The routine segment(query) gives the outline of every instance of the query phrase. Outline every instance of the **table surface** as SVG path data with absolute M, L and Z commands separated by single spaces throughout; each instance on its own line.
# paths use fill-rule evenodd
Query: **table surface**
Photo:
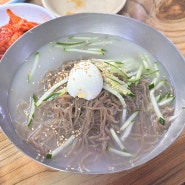
M 103 175 L 92 175 L 74 174 L 57 171 L 41 165 L 23 154 L 10 142 L 4 134 L 0 130 L 0 185 L 34 185 L 72 185 L 125 185 L 123 184 L 132 185 L 150 185 L 148 184 L 157 185 L 155 184 L 164 185 L 172 185 L 185 184 L 185 129 L 174 143 L 166 150 L 158 156 L 143 165 L 131 170 L 126 171 L 113 174 Z M 163 33 L 174 43 L 185 57 L 185 0 L 172 0 L 127 0 L 125 7 L 118 14 L 129 16 L 140 20 L 154 27 Z M 32 0 L 27 2 L 43 5 L 40 0 Z

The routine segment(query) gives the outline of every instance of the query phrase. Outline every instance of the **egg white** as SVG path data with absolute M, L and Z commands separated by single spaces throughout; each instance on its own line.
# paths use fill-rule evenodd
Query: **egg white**
M 103 86 L 103 79 L 101 74 L 97 67 L 89 61 L 82 61 L 74 65 L 69 74 L 68 82 L 67 85 L 67 89 L 69 94 L 74 97 L 85 98 L 83 99 L 89 100 L 93 99 L 97 97 L 101 91 Z

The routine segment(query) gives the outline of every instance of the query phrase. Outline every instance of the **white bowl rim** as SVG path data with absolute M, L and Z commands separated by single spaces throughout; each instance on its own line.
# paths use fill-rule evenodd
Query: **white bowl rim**
M 125 5 L 127 0 L 121 0 L 116 9 L 112 10 L 111 10 L 108 12 L 93 12 L 95 11 L 89 12 L 83 12 L 79 11 L 81 12 L 75 12 L 71 14 L 82 13 L 110 13 L 115 14 L 119 12 Z M 65 16 L 65 14 L 61 15 L 63 14 L 58 13 L 54 10 L 53 6 L 52 6 L 48 4 L 48 0 L 42 0 L 42 2 L 43 6 L 54 13 L 56 17 Z M 104 8 L 103 6 L 102 9 Z M 58 0 L 57 2 L 59 2 Z
M 29 3 L 25 3 L 21 2 L 23 3 L 19 2 L 21 3 L 9 3 L 5 4 L 2 6 L 0 6 L 0 11 L 8 8 L 19 7 L 24 7 L 22 8 L 27 7 L 34 8 L 42 11 L 47 14 L 52 18 L 56 18 L 56 17 L 51 11 L 44 7 L 36 4 Z

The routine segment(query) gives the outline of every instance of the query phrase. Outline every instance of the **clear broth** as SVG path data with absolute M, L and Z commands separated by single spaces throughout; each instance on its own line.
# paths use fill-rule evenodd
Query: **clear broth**
M 28 83 L 28 74 L 33 66 L 35 54 L 34 52 L 22 65 L 15 75 L 14 79 L 13 79 L 9 93 L 9 107 L 11 115 L 17 134 L 25 141 L 32 129 L 26 127 L 27 118 L 26 113 L 22 117 L 18 116 L 16 110 L 21 101 L 29 101 L 33 94 L 39 90 L 40 82 L 48 71 L 54 70 L 61 66 L 65 61 L 74 61 L 91 58 L 106 59 L 114 59 L 119 60 L 133 58 L 137 58 L 143 53 L 147 55 L 152 64 L 153 63 L 157 62 L 156 58 L 143 48 L 132 42 L 122 38 L 114 36 L 101 34 L 78 34 L 74 36 L 91 37 L 98 37 L 102 44 L 97 46 L 92 47 L 104 48 L 106 51 L 105 55 L 98 55 L 70 52 L 65 52 L 63 47 L 54 47 L 55 40 L 47 44 L 37 50 L 40 54 L 39 63 L 32 79 L 32 83 Z M 75 154 L 67 156 L 67 153 L 61 153 L 51 160 L 55 161 L 58 164 L 59 168 L 69 171 L 82 172 L 82 171 L 89 172 L 97 172 L 108 171 L 121 170 L 123 166 L 127 166 L 127 168 L 134 166 L 135 161 L 142 159 L 158 145 L 166 132 L 168 128 L 165 128 L 162 132 L 158 133 L 148 124 L 145 125 L 145 138 L 147 142 L 141 144 L 141 141 L 144 137 L 138 134 L 138 128 L 136 127 L 137 123 L 135 123 L 130 136 L 126 140 L 124 144 L 128 147 L 130 152 L 135 154 L 139 150 L 138 154 L 133 158 L 122 157 L 112 153 L 106 152 L 92 151 L 92 155 L 86 158 L 83 158 L 85 153 L 90 151 L 84 151 L 82 153 L 75 156 Z M 162 65 L 158 62 L 161 74 L 161 78 L 169 79 L 169 77 Z M 57 41 L 66 41 L 70 37 L 67 37 L 58 39 Z M 45 160 L 39 153 L 37 159 L 40 160 Z M 169 83 L 168 89 L 173 92 L 172 87 Z M 19 119 L 19 123 L 15 122 L 15 120 Z M 23 125 L 23 129 L 19 127 Z M 83 164 L 79 164 L 80 160 Z M 26 132 L 23 132 L 24 128 Z M 142 147 L 142 150 L 138 149 Z

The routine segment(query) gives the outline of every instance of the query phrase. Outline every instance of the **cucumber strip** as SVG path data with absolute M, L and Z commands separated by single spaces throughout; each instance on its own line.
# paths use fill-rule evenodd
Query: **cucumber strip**
M 125 121 L 127 117 L 127 112 L 126 107 L 124 108 L 123 109 L 122 115 L 121 122 L 125 122 Z
M 104 83 L 103 85 L 103 89 L 107 90 L 109 92 L 118 98 L 123 106 L 122 121 L 122 122 L 125 121 L 127 112 L 126 109 L 126 104 L 124 99 L 123 96 L 122 96 L 115 90 L 111 88 L 111 87 Z
M 146 70 L 150 70 L 150 64 L 149 66 L 150 61 L 147 55 L 145 54 L 144 54 L 140 56 L 142 60 L 143 66 L 144 64 L 144 69 Z
M 167 93 L 166 93 L 162 96 L 161 97 L 158 102 L 159 102 L 163 101 L 172 96 L 168 91 Z
M 124 98 L 115 90 L 105 83 L 103 85 L 103 89 L 107 90 L 109 92 L 114 95 L 119 99 L 125 109 L 126 105 Z
M 91 48 L 85 49 L 71 48 L 64 48 L 64 51 L 69 52 L 74 52 L 87 53 L 91 54 L 104 55 L 106 52 L 107 51 L 101 48 Z
M 138 70 L 135 76 L 132 76 L 128 81 L 132 83 L 138 83 L 141 78 L 141 77 L 143 70 L 143 65 L 140 65 Z
M 162 114 L 160 110 L 157 102 L 154 94 L 154 89 L 149 92 L 151 102 L 155 112 L 157 116 L 158 120 L 161 125 L 165 125 L 165 119 L 164 119 Z
M 159 106 L 154 93 L 155 93 L 156 89 L 157 90 L 166 83 L 166 80 L 163 80 L 159 81 L 155 87 L 151 90 L 150 90 L 149 94 L 152 105 L 156 114 L 158 118 L 158 120 L 161 125 L 165 125 L 165 119 L 164 119 L 159 107 Z
M 139 110 L 136 111 L 130 115 L 128 119 L 121 125 L 120 130 L 123 131 L 131 124 L 131 121 L 132 123 L 138 114 L 139 112 Z
M 64 46 L 68 46 L 81 45 L 85 43 L 84 41 L 77 42 L 71 41 L 67 41 L 65 42 L 56 42 L 54 46 L 57 47 Z
M 93 51 L 107 51 L 105 49 L 101 48 L 88 48 L 88 50 Z
M 143 70 L 143 65 L 140 65 L 138 70 L 136 74 L 136 80 L 140 80 Z
M 159 80 L 158 77 L 154 78 L 153 80 L 149 85 L 149 90 L 154 89 L 152 88 L 158 89 L 159 84 L 158 86 L 158 80 Z M 159 83 L 160 84 L 162 84 L 163 82 L 163 85 L 165 81 L 166 83 L 166 80 L 161 80 Z M 157 86 L 157 87 L 156 88 L 156 86 Z
M 70 36 L 69 39 L 76 40 L 96 40 L 99 38 L 96 36 L 92 37 L 84 36 Z
M 29 127 L 31 124 L 33 120 L 36 106 L 35 105 L 36 101 L 36 97 L 34 94 L 31 99 L 31 107 L 30 112 L 28 118 L 27 126 Z
M 112 63 L 105 60 L 106 61 L 101 60 L 97 59 L 99 60 L 93 59 L 95 60 L 91 60 L 94 65 L 96 65 L 96 67 L 98 67 L 101 71 L 106 72 L 108 72 L 112 74 L 115 73 L 121 76 L 126 79 L 128 78 L 126 73 L 121 69 Z
M 168 92 L 167 92 L 162 99 L 166 99 L 170 97 L 172 95 Z
M 75 138 L 75 137 L 76 136 L 72 135 L 65 141 L 66 142 L 51 152 L 46 155 L 46 158 L 49 159 L 53 158 L 55 156 L 60 152 L 62 151 L 67 147 L 72 144 Z
M 122 60 L 123 66 L 122 68 L 125 68 L 123 69 L 127 72 L 125 73 L 137 72 L 138 69 L 140 65 L 144 65 L 139 61 L 137 60 L 139 59 L 132 58 L 129 58 Z
M 125 130 L 120 138 L 123 143 L 127 137 L 128 137 L 131 132 L 132 128 L 134 124 L 134 121 L 131 121 L 127 128 Z
M 160 80 L 152 90 L 155 91 L 159 89 L 161 87 L 166 83 L 166 80 L 161 80 L 161 82 Z
M 55 84 L 47 91 L 45 91 L 47 92 L 43 94 L 40 98 L 35 104 L 37 107 L 40 106 L 40 105 L 50 94 L 51 96 L 51 92 L 52 93 L 60 86 L 64 84 L 68 81 L 68 77 L 64 79 Z
M 156 76 L 149 85 L 149 89 L 150 89 L 154 88 L 157 83 L 158 82 L 160 77 L 159 70 L 157 63 L 155 61 L 154 66 L 154 71 L 156 71 L 155 76 L 156 74 Z
M 33 74 L 34 74 L 38 64 L 39 58 L 39 54 L 40 56 L 39 52 L 36 52 L 35 55 L 34 63 L 32 68 L 30 72 L 28 74 L 28 80 L 27 78 L 29 84 L 30 80 L 31 81 Z
M 121 61 L 115 60 L 111 62 L 110 60 L 110 62 L 111 64 L 119 68 L 123 68 L 124 67 L 124 63 Z
M 124 150 L 125 152 L 126 148 L 122 143 L 120 139 L 117 134 L 113 128 L 110 128 L 110 132 L 113 138 L 113 139 L 115 142 L 123 152 Z
M 127 96 L 127 95 L 132 97 L 136 96 L 126 87 L 127 86 L 121 85 L 115 81 L 112 80 L 108 78 L 104 78 L 104 83 L 110 86 L 111 87 L 119 93 Z
M 143 71 L 143 65 L 140 65 L 135 77 L 134 82 L 133 80 L 133 83 L 138 83 L 140 81 Z M 131 81 L 129 79 L 129 83 L 130 82 L 132 82 L 132 79 Z
M 153 89 L 155 86 L 155 81 L 151 81 L 153 82 L 149 84 L 149 90 Z
M 165 99 L 163 99 L 159 102 L 158 103 L 159 106 L 163 106 L 173 101 L 175 98 L 174 96 L 171 96 Z
M 151 71 L 147 72 L 149 71 L 145 72 L 147 71 L 143 72 L 143 75 L 149 75 L 147 76 L 155 74 L 159 72 L 159 70 L 153 70 L 155 71 Z
M 155 97 L 157 102 L 160 102 L 161 100 L 161 95 L 160 94 Z
M 111 152 L 120 156 L 127 157 L 133 157 L 133 154 L 131 154 L 127 152 L 118 150 L 113 148 L 109 146 L 107 147 L 107 151 Z
M 105 77 L 110 79 L 111 80 L 115 81 L 117 83 L 126 87 L 128 87 L 128 85 L 122 80 L 121 80 L 117 77 L 109 73 L 103 73 L 103 77 L 104 75 Z
M 169 120 L 170 122 L 175 120 L 176 119 L 185 111 L 185 107 L 181 107 L 180 111 L 179 109 L 178 112 L 176 114 L 171 117 L 170 118 Z
M 124 82 L 126 81 L 121 80 L 117 77 L 111 74 L 109 73 L 111 72 L 105 72 L 107 71 L 103 72 L 102 71 L 102 75 L 104 79 L 107 83 L 109 83 L 114 86 L 115 85 L 116 86 L 120 86 L 121 88 L 125 88 L 126 92 L 128 89 L 128 85 L 129 87 L 128 83 Z
M 114 63 L 103 62 L 106 64 L 107 64 L 108 69 L 112 72 L 115 73 L 116 73 L 121 76 L 127 79 L 128 78 L 126 73 L 115 65 L 114 64 Z
M 94 46 L 103 45 L 112 44 L 114 42 L 112 41 L 100 41 L 98 42 L 93 42 L 88 44 L 88 46 Z
M 115 63 L 115 61 L 117 61 L 117 59 L 104 59 L 96 58 L 92 58 L 91 61 L 94 62 L 102 62 Z M 117 63 L 118 62 L 116 62 L 116 63 Z M 121 63 L 121 62 L 120 61 L 120 63 Z
M 56 92 L 55 92 L 50 95 L 45 99 L 42 101 L 51 101 L 56 98 L 60 96 L 61 96 L 67 92 L 67 88 L 65 86 L 64 88 Z
M 130 78 L 134 77 L 134 79 L 137 73 L 137 71 L 133 71 L 128 73 L 127 72 L 127 76 Z

